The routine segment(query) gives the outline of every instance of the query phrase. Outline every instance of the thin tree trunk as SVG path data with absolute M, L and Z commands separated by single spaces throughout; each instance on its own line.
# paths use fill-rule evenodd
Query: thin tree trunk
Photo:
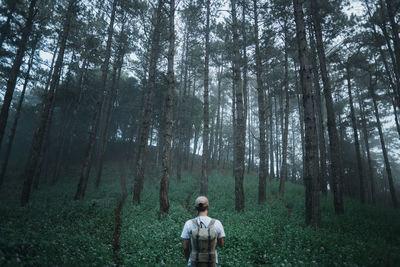
M 301 1 L 299 0 L 293 0 L 296 28 L 296 32 L 300 65 L 300 78 L 303 95 L 304 116 L 305 132 L 305 160 L 304 181 L 306 189 L 306 224 L 317 228 L 321 226 L 321 220 L 319 192 L 320 191 L 318 175 L 318 151 L 316 141 L 316 131 L 313 100 L 311 69 L 308 60 L 306 35 L 305 31 L 304 18 Z
M 285 122 L 284 122 L 282 146 L 282 163 L 280 179 L 280 184 L 279 191 L 280 195 L 284 195 L 284 188 L 285 182 L 288 178 L 287 163 L 288 138 L 289 116 L 289 78 L 288 55 L 288 41 L 286 25 L 285 26 L 285 68 L 285 101 L 284 118 Z
M 22 37 L 19 43 L 18 49 L 10 71 L 9 77 L 7 81 L 6 90 L 4 97 L 3 102 L 0 113 L 0 148 L 1 148 L 3 137 L 4 135 L 11 103 L 17 80 L 23 60 L 26 48 L 28 41 L 32 28 L 34 18 L 36 14 L 35 9 L 36 4 L 37 0 L 30 1 L 28 16 L 25 23 L 22 29 Z
M 359 178 L 360 196 L 361 203 L 365 203 L 365 197 L 364 180 L 363 169 L 361 155 L 359 141 L 358 133 L 357 129 L 357 125 L 353 103 L 352 90 L 351 88 L 350 73 L 349 65 L 346 65 L 346 77 L 348 86 L 348 90 L 350 109 L 350 114 L 352 122 L 353 133 L 354 133 L 355 148 L 357 160 L 358 174 Z
M 209 150 L 209 64 L 210 44 L 209 40 L 210 24 L 210 0 L 206 0 L 206 15 L 205 50 L 205 59 L 204 80 L 203 113 L 204 126 L 203 127 L 203 143 L 202 166 L 201 170 L 200 191 L 200 195 L 207 195 L 208 191 L 208 172 Z
M 114 0 L 112 6 L 111 16 L 108 31 L 107 41 L 104 61 L 102 65 L 102 77 L 100 86 L 98 92 L 97 101 L 95 106 L 94 113 L 92 118 L 91 127 L 88 140 L 89 140 L 82 167 L 81 172 L 80 178 L 74 200 L 78 200 L 84 198 L 89 176 L 90 171 L 92 163 L 92 159 L 94 151 L 94 146 L 100 122 L 101 111 L 103 104 L 104 97 L 104 93 L 106 86 L 108 73 L 109 69 L 109 65 L 111 54 L 111 47 L 112 39 L 114 28 L 114 23 L 117 4 L 118 0 Z
M 374 111 L 376 119 L 380 140 L 384 161 L 386 171 L 389 185 L 389 189 L 391 194 L 391 198 L 393 206 L 397 209 L 398 207 L 398 202 L 397 198 L 393 181 L 392 173 L 391 168 L 385 143 L 381 124 L 380 119 L 375 93 L 372 82 L 372 74 L 370 74 L 370 80 L 369 93 L 372 100 L 373 101 Z
M 259 45 L 258 17 L 258 11 L 257 0 L 253 0 L 254 24 L 254 33 L 255 49 L 256 71 L 257 88 L 258 104 L 259 126 L 259 160 L 260 158 L 259 167 L 259 174 L 258 197 L 258 203 L 260 204 L 266 202 L 266 181 L 267 177 L 266 162 L 266 155 L 267 151 L 266 144 L 266 127 L 265 104 L 265 95 L 262 80 L 262 68 L 261 55 Z
M 109 91 L 108 105 L 105 105 L 106 109 L 104 128 L 99 141 L 99 150 L 97 166 L 97 170 L 95 184 L 95 188 L 98 188 L 100 184 L 102 174 L 104 158 L 107 145 L 109 137 L 109 132 L 111 124 L 111 120 L 114 109 L 114 107 L 118 94 L 118 87 L 120 79 L 123 62 L 124 57 L 127 49 L 127 45 L 123 40 L 125 32 L 125 20 L 122 24 L 119 40 L 118 54 L 116 60 L 114 64 L 111 82 L 111 88 Z
M 6 149 L 4 156 L 4 160 L 2 164 L 1 172 L 0 177 L 0 190 L 2 187 L 4 179 L 7 169 L 9 159 L 11 152 L 16 131 L 18 125 L 18 121 L 19 119 L 26 90 L 28 84 L 30 79 L 30 72 L 33 64 L 34 56 L 36 49 L 37 40 L 33 45 L 28 65 L 28 68 L 25 75 L 25 79 L 22 91 L 17 105 L 13 123 L 11 127 L 10 133 Z
M 99 141 L 99 149 L 97 166 L 97 170 L 95 182 L 95 188 L 98 188 L 100 184 L 103 169 L 104 159 L 106 149 L 109 138 L 109 132 L 111 124 L 111 120 L 114 109 L 115 102 L 118 94 L 117 89 L 118 91 L 118 85 L 120 78 L 122 66 L 123 54 L 118 57 L 116 65 L 113 68 L 113 72 L 112 77 L 110 95 L 106 107 L 106 114 L 103 132 L 101 136 L 102 137 Z
M 169 210 L 168 190 L 169 186 L 170 170 L 169 166 L 170 158 L 171 147 L 172 129 L 173 109 L 174 83 L 174 56 L 175 34 L 174 22 L 175 6 L 175 0 L 170 0 L 169 27 L 169 39 L 168 62 L 168 93 L 166 99 L 166 112 L 165 117 L 166 125 L 164 139 L 165 137 L 162 161 L 162 171 L 160 183 L 159 199 L 160 203 L 160 214 L 167 214 Z
M 39 120 L 38 126 L 34 133 L 31 147 L 27 164 L 21 177 L 24 179 L 23 187 L 21 197 L 21 206 L 25 206 L 29 200 L 32 184 L 41 150 L 48 121 L 50 110 L 55 94 L 55 90 L 58 84 L 63 63 L 64 54 L 72 19 L 74 12 L 75 4 L 78 0 L 70 0 L 68 6 L 64 27 L 62 34 L 59 53 L 58 54 L 53 73 L 49 90 L 46 95 L 45 104 Z
M 235 187 L 235 207 L 236 211 L 240 212 L 244 210 L 244 192 L 243 185 L 244 167 L 245 145 L 245 125 L 246 121 L 244 115 L 245 115 L 244 106 L 242 86 L 240 71 L 240 63 L 239 42 L 238 25 L 236 11 L 236 0 L 231 0 L 232 16 L 233 49 L 234 56 L 233 57 L 234 81 L 235 85 L 236 105 L 236 120 L 235 143 L 235 156 L 234 165 Z
M 179 182 L 181 181 L 182 163 L 184 157 L 183 154 L 184 133 L 186 128 L 185 118 L 186 114 L 186 101 L 187 95 L 188 73 L 188 56 L 189 48 L 188 37 L 190 33 L 186 32 L 185 41 L 185 65 L 184 69 L 183 82 L 181 88 L 179 103 L 177 127 L 178 136 L 177 141 L 178 145 L 176 151 L 176 164 L 177 162 L 176 171 L 177 181 Z M 182 91 L 183 88 L 183 93 Z
M 274 147 L 273 128 L 273 122 L 272 97 L 271 88 L 269 88 L 269 98 L 268 96 L 269 102 L 269 121 L 270 139 L 270 177 L 270 181 L 275 178 L 274 165 Z
M 320 95 L 321 89 L 319 79 L 317 60 L 316 50 L 315 45 L 314 35 L 312 31 L 312 26 L 310 26 L 310 40 L 311 56 L 313 75 L 314 81 L 315 99 L 316 109 L 315 109 L 318 122 L 318 135 L 319 155 L 320 163 L 319 167 L 320 175 L 320 183 L 321 189 L 323 196 L 327 197 L 327 178 L 326 151 L 325 130 L 323 118 L 322 106 L 321 93 Z
M 243 92 L 244 112 L 244 126 L 243 124 L 244 130 L 244 134 L 245 150 L 246 148 L 246 123 L 249 106 L 248 102 L 249 96 L 248 90 L 247 89 L 248 79 L 247 75 L 248 69 L 247 48 L 246 50 L 247 45 L 246 30 L 245 26 L 246 22 L 246 5 L 245 1 L 242 1 L 242 16 L 241 29 L 242 41 L 243 57 L 242 61 L 243 67 L 242 65 L 243 73 L 243 89 L 242 87 Z M 250 146 L 250 137 L 249 139 L 249 164 L 248 168 L 250 168 L 250 155 L 251 151 Z M 245 171 L 245 161 L 243 161 L 243 168 Z M 248 130 L 250 135 L 250 125 Z
M 222 92 L 221 87 L 223 68 L 223 65 L 219 70 L 217 80 L 218 78 L 218 83 L 217 88 L 218 92 L 217 93 L 217 114 L 215 130 L 216 132 L 215 136 L 215 140 L 213 152 L 212 163 L 212 168 L 216 168 L 217 156 L 219 149 L 220 135 L 221 135 L 220 131 L 221 115 L 221 96 Z
M 83 86 L 82 85 L 84 76 L 87 70 L 88 60 L 85 58 L 82 64 L 81 70 L 79 75 L 77 87 L 78 91 L 78 97 L 77 101 L 72 104 L 73 105 L 71 113 L 68 117 L 63 133 L 61 138 L 60 145 L 56 158 L 56 164 L 54 170 L 52 182 L 52 184 L 54 184 L 58 181 L 61 169 L 61 165 L 63 161 L 63 158 L 66 145 L 65 144 L 67 140 L 68 135 L 67 132 L 73 133 L 74 127 L 70 127 L 70 126 L 76 115 L 80 106 L 81 101 L 82 97 L 82 90 Z
M 295 121 L 296 120 L 292 119 L 292 125 L 291 123 L 292 133 L 292 159 L 291 157 L 292 165 L 292 172 L 291 170 L 292 182 L 295 183 L 296 181 L 296 166 L 295 162 L 296 156 L 295 152 L 296 148 L 295 135 Z
M 344 214 L 343 189 L 343 164 L 340 149 L 339 139 L 337 133 L 337 127 L 335 117 L 331 87 L 326 66 L 326 59 L 322 37 L 321 20 L 319 12 L 319 5 L 316 0 L 312 0 L 313 14 L 314 29 L 316 36 L 318 57 L 319 59 L 326 103 L 328 124 L 329 142 L 331 153 L 332 186 L 334 197 L 334 206 L 336 214 Z
M 373 204 L 377 203 L 376 202 L 375 182 L 374 179 L 372 163 L 368 138 L 368 132 L 366 122 L 364 107 L 363 102 L 360 95 L 358 91 L 357 92 L 357 97 L 359 101 L 361 119 L 362 125 L 362 129 L 365 147 L 366 149 L 368 164 L 368 174 L 370 182 L 371 190 L 371 199 Z
M 219 127 L 219 133 L 218 150 L 218 166 L 220 166 L 222 158 L 223 150 L 223 144 L 222 139 L 223 141 L 222 135 L 223 131 L 224 119 L 224 114 L 225 108 L 224 110 L 225 105 L 223 103 L 222 105 L 221 112 L 221 116 L 220 123 L 218 127 Z
M 144 180 L 144 174 L 145 158 L 152 114 L 153 108 L 153 103 L 154 93 L 156 78 L 157 62 L 159 57 L 160 51 L 161 20 L 161 15 L 163 8 L 164 4 L 164 0 L 158 0 L 157 8 L 156 13 L 156 20 L 152 37 L 149 70 L 149 77 L 147 83 L 146 94 L 144 106 L 143 120 L 139 138 L 138 139 L 138 144 L 136 156 L 136 168 L 134 178 L 134 185 L 133 202 L 136 204 L 140 204 L 140 195 L 142 191 Z

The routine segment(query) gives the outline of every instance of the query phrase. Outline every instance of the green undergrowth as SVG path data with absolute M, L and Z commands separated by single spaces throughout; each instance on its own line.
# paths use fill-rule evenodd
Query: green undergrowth
M 362 205 L 356 200 L 345 199 L 345 215 L 339 216 L 334 215 L 332 195 L 321 199 L 322 229 L 316 230 L 305 226 L 304 211 L 304 187 L 287 182 L 284 197 L 279 196 L 277 181 L 267 183 L 267 200 L 265 204 L 257 205 L 258 185 L 258 177 L 254 174 L 245 176 L 245 210 L 240 213 L 235 212 L 234 180 L 230 172 L 224 174 L 214 171 L 209 177 L 210 216 L 219 219 L 224 226 L 226 234 L 225 247 L 219 250 L 219 261 L 221 266 L 376 266 L 400 266 L 400 213 L 392 209 L 378 206 Z M 121 191 L 118 168 L 110 164 L 105 171 L 101 187 L 97 191 L 93 189 L 93 184 L 89 184 L 85 200 L 81 201 L 72 201 L 77 182 L 75 174 L 65 178 L 54 187 L 44 185 L 37 191 L 33 192 L 32 200 L 27 207 L 19 207 L 20 188 L 10 183 L 0 193 L 0 265 L 16 266 L 20 265 L 43 266 L 112 266 L 116 263 L 112 256 L 112 239 L 114 228 L 114 212 L 121 199 Z M 132 205 L 132 177 L 128 177 L 128 197 L 122 210 L 119 243 L 118 260 L 121 266 L 185 266 L 180 235 L 185 221 L 194 217 L 193 203 L 199 192 L 198 177 L 183 173 L 182 180 L 178 183 L 175 176 L 171 177 L 169 196 L 170 202 L 170 213 L 164 218 L 159 217 L 158 195 L 159 191 L 158 177 L 148 177 L 144 187 L 140 205 Z
M 240 213 L 235 212 L 234 181 L 231 175 L 223 175 L 215 171 L 209 178 L 210 216 L 221 220 L 226 231 L 225 247 L 219 250 L 220 266 L 246 266 L 269 265 L 302 266 L 392 266 L 400 264 L 400 213 L 391 209 L 366 205 L 362 206 L 356 201 L 346 199 L 346 214 L 338 217 L 334 214 L 331 195 L 327 199 L 321 198 L 321 204 L 323 228 L 317 231 L 305 225 L 304 212 L 304 190 L 303 186 L 287 183 L 284 198 L 278 195 L 278 182 L 268 182 L 267 202 L 262 205 L 257 204 L 258 184 L 258 176 L 250 175 L 245 177 L 245 189 L 246 207 L 244 212 Z M 122 212 L 121 247 L 119 254 L 124 266 L 185 266 L 182 251 L 182 241 L 179 237 L 185 221 L 196 215 L 192 209 L 198 190 L 196 179 L 186 176 L 179 184 L 172 178 L 169 195 L 171 208 L 168 216 L 161 220 L 158 216 L 158 186 L 147 184 L 141 206 L 133 206 L 129 201 Z M 190 196 L 190 210 L 186 210 L 186 199 Z
M 85 200 L 76 201 L 72 200 L 77 186 L 77 175 L 75 174 L 65 177 L 54 186 L 44 184 L 40 186 L 39 190 L 33 190 L 29 204 L 25 207 L 19 206 L 21 188 L 19 183 L 7 183 L 0 193 L 1 197 L 0 212 L 0 266 L 98 266 L 113 265 L 112 252 L 112 237 L 114 229 L 114 211 L 121 198 L 118 173 L 115 168 L 106 168 L 103 183 L 99 190 L 94 190 L 94 183 L 88 184 Z M 93 181 L 93 177 L 88 181 Z

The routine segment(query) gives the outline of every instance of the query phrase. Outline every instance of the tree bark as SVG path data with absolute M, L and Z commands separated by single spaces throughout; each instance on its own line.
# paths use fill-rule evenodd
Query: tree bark
M 149 77 L 147 83 L 146 94 L 144 106 L 143 119 L 139 137 L 138 140 L 138 144 L 136 156 L 136 166 L 134 178 L 134 185 L 133 200 L 134 204 L 140 204 L 140 195 L 143 189 L 144 177 L 145 156 L 146 154 L 147 144 L 149 136 L 150 125 L 152 116 L 154 92 L 156 79 L 157 62 L 159 57 L 160 51 L 161 19 L 162 11 L 164 4 L 164 0 L 158 0 L 155 25 L 152 35 L 149 69 Z
M 127 49 L 127 45 L 124 41 L 125 26 L 125 22 L 122 22 L 122 25 L 119 40 L 118 54 L 115 62 L 113 68 L 111 83 L 111 87 L 108 94 L 108 103 L 106 100 L 106 110 L 104 127 L 101 136 L 99 143 L 99 150 L 98 155 L 97 170 L 95 184 L 95 188 L 98 188 L 100 184 L 102 174 L 104 159 L 106 149 L 109 138 L 109 133 L 111 124 L 111 120 L 114 109 L 114 107 L 118 94 L 118 87 L 120 79 L 123 62 L 124 57 Z
M 169 209 L 168 190 L 169 186 L 170 170 L 169 166 L 170 158 L 171 147 L 172 129 L 173 111 L 174 81 L 174 56 L 175 34 L 174 18 L 175 10 L 175 0 L 170 0 L 169 27 L 169 39 L 168 62 L 168 93 L 166 99 L 166 112 L 165 117 L 166 125 L 164 137 L 164 146 L 162 160 L 162 170 L 160 184 L 159 200 L 160 202 L 160 213 L 164 215 L 168 213 Z
M 28 65 L 28 68 L 25 75 L 25 79 L 22 91 L 17 105 L 13 123 L 11 127 L 7 145 L 6 150 L 4 155 L 4 159 L 1 166 L 0 181 L 0 190 L 1 190 L 4 180 L 5 175 L 7 170 L 8 163 L 11 152 L 16 131 L 18 124 L 19 119 L 26 90 L 28 84 L 30 79 L 30 72 L 33 64 L 34 56 L 36 49 L 37 41 L 39 40 L 36 40 L 36 41 L 33 45 Z
M 270 181 L 275 178 L 274 165 L 274 144 L 273 131 L 273 127 L 274 123 L 273 123 L 272 96 L 271 88 L 269 88 L 269 94 L 268 98 L 269 104 L 269 121 L 270 139 L 269 137 L 270 145 L 270 173 L 269 171 L 270 176 L 269 177 Z
M 222 92 L 221 87 L 223 68 L 223 67 L 224 66 L 220 67 L 217 76 L 218 81 L 217 90 L 218 90 L 217 95 L 217 114 L 215 130 L 216 131 L 215 135 L 215 139 L 213 152 L 212 161 L 212 168 L 216 168 L 217 159 L 219 151 L 220 134 L 221 112 L 221 96 Z
M 296 28 L 296 34 L 298 46 L 298 50 L 300 65 L 300 78 L 303 97 L 304 114 L 305 134 L 305 159 L 304 181 L 306 189 L 306 224 L 317 228 L 321 226 L 321 219 L 319 195 L 318 164 L 318 153 L 316 141 L 316 130 L 314 114 L 314 104 L 312 90 L 312 86 L 311 69 L 308 60 L 306 35 L 305 31 L 304 18 L 301 1 L 299 0 L 293 0 L 295 18 Z
M 0 149 L 1 147 L 3 138 L 7 122 L 11 103 L 17 80 L 20 70 L 24 56 L 26 48 L 36 13 L 35 8 L 37 0 L 30 1 L 28 16 L 25 23 L 22 29 L 22 36 L 19 42 L 18 49 L 10 71 L 9 77 L 7 81 L 6 90 L 4 97 L 3 102 L 0 113 Z
M 234 80 L 235 85 L 236 107 L 236 119 L 235 142 L 234 170 L 235 182 L 235 207 L 236 211 L 240 212 L 244 210 L 244 195 L 243 184 L 244 168 L 245 146 L 245 124 L 246 122 L 244 116 L 245 115 L 243 97 L 242 85 L 240 71 L 240 63 L 239 42 L 238 25 L 236 11 L 236 0 L 231 0 L 232 16 L 233 49 L 233 58 Z
M 29 155 L 27 163 L 21 176 L 24 181 L 21 197 L 21 206 L 25 206 L 28 202 L 30 197 L 31 187 L 37 166 L 38 161 L 44 138 L 49 117 L 50 110 L 55 96 L 55 90 L 58 84 L 63 63 L 64 54 L 71 24 L 71 21 L 74 14 L 75 4 L 78 0 L 70 0 L 68 6 L 64 27 L 62 33 L 59 52 L 57 58 L 54 69 L 49 90 L 46 95 L 44 107 L 41 113 L 38 126 L 34 133 Z
M 106 49 L 105 53 L 105 57 L 104 61 L 102 65 L 102 77 L 100 86 L 98 92 L 97 101 L 95 107 L 94 112 L 91 123 L 91 127 L 88 140 L 89 140 L 84 159 L 79 182 L 78 184 L 76 193 L 74 199 L 75 200 L 83 199 L 85 195 L 89 175 L 92 163 L 92 159 L 94 151 L 94 146 L 100 122 L 101 111 L 103 104 L 104 97 L 104 93 L 106 86 L 108 73 L 109 69 L 109 65 L 111 54 L 111 47 L 112 39 L 114 28 L 114 23 L 117 4 L 118 0 L 113 0 L 110 22 L 108 29 Z
M 258 104 L 259 126 L 259 160 L 260 158 L 259 167 L 259 174 L 258 197 L 258 203 L 260 204 L 266 201 L 266 162 L 266 155 L 267 151 L 266 144 L 266 127 L 265 104 L 265 97 L 263 85 L 262 80 L 262 68 L 261 55 L 259 45 L 258 17 L 258 11 L 257 0 L 253 0 L 254 24 L 254 32 L 255 50 L 256 72 L 257 90 Z
M 210 44 L 209 40 L 210 24 L 210 0 L 206 0 L 206 18 L 205 41 L 205 59 L 204 80 L 203 113 L 203 121 L 204 119 L 203 128 L 203 146 L 202 163 L 200 185 L 200 195 L 207 195 L 208 191 L 208 172 L 209 150 L 209 90 L 209 62 Z
M 288 178 L 287 163 L 288 137 L 289 115 L 289 78 L 288 55 L 288 41 L 286 24 L 285 22 L 285 27 L 284 31 L 285 37 L 285 64 L 284 62 L 285 68 L 285 82 L 284 80 L 285 88 L 285 95 L 284 120 L 284 124 L 282 140 L 282 163 L 280 179 L 280 184 L 279 191 L 280 195 L 284 195 L 284 188 L 285 182 Z
M 398 202 L 397 198 L 393 181 L 392 173 L 390 164 L 384 138 L 381 124 L 380 119 L 376 97 L 374 89 L 374 86 L 372 82 L 372 74 L 370 74 L 370 80 L 369 93 L 372 100 L 373 101 L 374 111 L 376 119 L 380 140 L 384 161 L 386 171 L 389 185 L 389 189 L 391 194 L 392 203 L 395 209 L 399 208 L 398 207 Z
M 350 113 L 352 124 L 353 131 L 354 135 L 355 148 L 357 160 L 357 164 L 358 170 L 360 197 L 361 203 L 365 204 L 365 198 L 364 179 L 362 162 L 360 149 L 358 133 L 354 107 L 352 93 L 350 75 L 350 67 L 347 63 L 346 68 L 346 76 L 348 88 L 349 101 L 350 109 Z
M 82 100 L 83 80 L 87 70 L 88 60 L 85 58 L 82 64 L 81 70 L 79 75 L 77 87 L 78 91 L 78 97 L 76 101 L 72 105 L 71 114 L 69 115 L 61 138 L 60 145 L 56 158 L 56 163 L 53 174 L 52 184 L 54 184 L 58 181 L 61 170 L 61 165 L 63 161 L 63 158 L 67 140 L 68 135 L 67 132 L 72 133 L 75 128 L 70 126 L 76 115 L 80 106 L 81 100 Z
M 109 133 L 111 124 L 111 120 L 114 109 L 115 102 L 118 94 L 118 85 L 120 78 L 123 60 L 124 53 L 121 53 L 113 69 L 110 94 L 109 96 L 108 103 L 106 100 L 106 113 L 104 127 L 103 132 L 99 141 L 99 148 L 98 155 L 97 170 L 95 182 L 95 188 L 98 188 L 100 184 L 103 168 L 104 158 L 107 145 L 109 138 Z
M 318 70 L 317 59 L 315 44 L 314 35 L 312 32 L 312 26 L 310 26 L 310 42 L 311 54 L 312 68 L 314 81 L 315 99 L 316 109 L 315 109 L 318 122 L 318 137 L 320 168 L 319 167 L 320 175 L 320 183 L 321 189 L 323 196 L 327 197 L 327 171 L 326 158 L 327 160 L 326 152 L 325 129 L 324 125 L 323 116 L 321 94 L 321 87 L 320 87 Z
M 317 0 L 312 0 L 311 4 L 312 6 L 312 17 L 314 24 L 314 30 L 316 35 L 317 47 L 317 51 L 320 64 L 321 73 L 324 89 L 325 100 L 326 102 L 328 125 L 329 143 L 331 154 L 332 187 L 334 198 L 334 206 L 336 214 L 344 214 L 343 189 L 343 165 L 338 135 L 337 132 L 337 127 L 335 117 L 335 113 L 333 105 L 332 91 L 326 65 L 326 59 L 322 37 L 321 20 L 319 12 L 319 5 Z
M 244 133 L 245 151 L 246 149 L 246 123 L 249 106 L 248 100 L 249 98 L 249 93 L 247 88 L 248 80 L 247 74 L 248 72 L 247 44 L 246 29 L 245 25 L 246 23 L 246 5 L 245 1 L 242 1 L 242 16 L 241 29 L 242 41 L 243 57 L 242 61 L 243 67 L 242 65 L 243 73 L 243 86 L 242 91 L 243 91 L 244 113 L 244 126 L 243 124 L 244 129 Z M 250 137 L 249 140 L 249 154 L 249 164 L 248 168 L 250 168 L 250 155 L 251 151 L 250 142 Z M 245 165 L 245 163 L 243 160 L 243 165 Z M 250 131 L 250 125 L 248 130 Z M 245 169 L 245 166 L 243 166 L 243 169 Z
M 357 97 L 359 101 L 360 111 L 362 126 L 362 131 L 366 150 L 368 163 L 368 174 L 370 182 L 371 190 L 371 199 L 373 204 L 377 203 L 376 202 L 375 182 L 374 179 L 372 163 L 368 138 L 368 132 L 366 122 L 364 107 L 363 102 L 360 95 L 358 91 L 357 92 Z

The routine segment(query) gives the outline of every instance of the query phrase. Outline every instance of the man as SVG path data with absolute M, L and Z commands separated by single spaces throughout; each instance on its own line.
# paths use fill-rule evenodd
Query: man
M 200 196 L 196 199 L 194 207 L 198 213 L 196 218 L 186 221 L 181 236 L 183 240 L 183 246 L 185 258 L 188 262 L 188 266 L 201 266 L 203 262 L 205 266 L 218 266 L 218 257 L 216 249 L 216 245 L 221 248 L 224 246 L 224 240 L 225 234 L 224 229 L 220 221 L 208 217 L 209 203 L 207 198 L 203 196 Z M 200 235 L 206 235 L 209 235 L 204 238 Z

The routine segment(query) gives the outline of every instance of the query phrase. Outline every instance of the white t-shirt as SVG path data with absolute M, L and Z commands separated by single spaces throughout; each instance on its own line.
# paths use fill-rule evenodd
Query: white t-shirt
M 191 230 L 195 229 L 197 227 L 196 226 L 192 220 L 193 219 L 186 221 L 181 236 L 181 238 L 186 239 L 191 239 L 189 234 Z M 220 221 L 219 220 L 215 220 L 214 227 L 217 233 L 217 239 L 219 239 L 225 237 L 225 234 L 224 229 Z M 198 225 L 203 227 L 204 224 L 204 228 L 208 226 L 211 221 L 211 218 L 207 216 L 199 216 L 197 217 L 196 217 Z M 216 263 L 218 263 L 218 255 L 216 250 Z M 190 265 L 191 261 L 189 256 L 189 259 L 188 264 Z

